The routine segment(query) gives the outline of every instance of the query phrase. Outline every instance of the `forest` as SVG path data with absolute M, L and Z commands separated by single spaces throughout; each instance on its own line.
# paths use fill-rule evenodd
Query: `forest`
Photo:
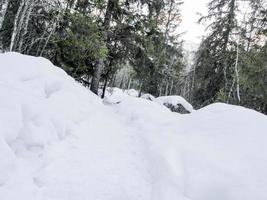
M 267 114 L 267 4 L 265 0 L 210 0 L 207 5 L 208 13 L 199 15 L 199 23 L 206 27 L 206 32 L 198 48 L 194 51 L 192 63 L 189 61 L 182 37 L 182 33 L 179 28 L 183 18 L 181 12 L 182 0 L 0 0 L 0 51 L 5 52 L 13 51 L 28 55 L 45 57 L 54 64 L 62 68 L 71 76 L 95 93 L 105 96 L 106 87 L 118 87 L 122 89 L 128 89 L 132 88 L 138 90 L 140 95 L 146 93 L 156 96 L 181 95 L 197 109 L 215 102 L 222 102 L 246 107 Z
M 267 9 L 267 0 L 0 0 L 0 200 L 267 200 Z

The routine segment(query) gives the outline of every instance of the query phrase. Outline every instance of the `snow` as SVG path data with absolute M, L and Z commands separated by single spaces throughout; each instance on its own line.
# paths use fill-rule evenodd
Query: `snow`
M 108 91 L 104 105 L 101 99 L 73 80 L 62 70 L 54 66 L 46 59 L 27 56 L 15 53 L 0 54 L 0 192 L 1 200 L 19 200 L 23 199 L 32 200 L 97 200 L 167 200 L 171 199 L 188 200 L 267 200 L 267 194 L 267 125 L 267 116 L 242 107 L 217 103 L 195 111 L 187 115 L 183 115 L 172 112 L 160 103 L 141 98 L 136 98 L 133 91 L 126 93 L 119 89 Z M 173 97 L 167 101 L 165 97 L 159 102 L 181 103 L 181 99 Z
M 142 94 L 140 98 L 155 102 L 163 106 L 167 107 L 172 106 L 177 109 L 180 105 L 181 106 L 187 111 L 190 113 L 194 111 L 193 106 L 182 97 L 180 96 L 161 96 L 156 98 L 152 95 L 147 93 L 144 94 Z M 108 87 L 106 91 L 104 101 L 103 99 L 104 104 L 109 105 L 118 104 L 124 101 L 130 97 L 133 97 L 138 98 L 139 94 L 138 90 L 133 89 L 125 90 L 118 88 L 114 87 L 112 88 Z
M 103 100 L 104 104 L 116 104 L 121 102 L 123 98 L 127 97 L 126 96 L 121 89 L 117 88 L 113 87 L 115 88 L 107 88 L 105 95 L 105 98 Z
M 154 101 L 155 99 L 155 97 L 153 95 L 146 93 L 142 95 L 141 94 L 141 98 L 148 99 L 146 100 Z
M 130 90 L 127 90 L 124 92 L 130 96 L 134 97 L 138 97 L 139 93 L 137 90 L 133 89 L 128 89 Z
M 191 113 L 192 112 L 194 111 L 193 106 L 182 97 L 180 96 L 161 96 L 157 98 L 153 101 L 155 101 L 162 105 L 167 105 L 165 106 L 171 105 L 175 107 L 180 106 L 178 105 L 182 105 L 187 111 Z
M 138 97 L 138 91 L 134 89 L 124 90 L 119 88 L 113 87 L 109 87 L 106 89 L 105 96 L 104 101 L 103 99 L 104 104 L 117 104 L 124 100 L 125 98 L 132 97 Z

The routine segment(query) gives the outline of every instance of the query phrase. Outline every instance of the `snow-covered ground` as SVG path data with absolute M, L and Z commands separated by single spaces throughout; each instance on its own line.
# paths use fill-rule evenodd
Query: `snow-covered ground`
M 116 95 L 121 98 L 119 102 L 111 103 L 107 99 L 105 104 L 95 95 L 77 83 L 62 70 L 54 66 L 48 61 L 43 58 L 35 58 L 14 53 L 0 54 L 0 200 L 138 200 L 253 200 L 267 200 L 267 116 L 242 107 L 216 103 L 186 115 L 174 113 L 165 107 L 156 102 L 134 97 L 133 90 L 130 95 L 122 94 L 118 91 Z

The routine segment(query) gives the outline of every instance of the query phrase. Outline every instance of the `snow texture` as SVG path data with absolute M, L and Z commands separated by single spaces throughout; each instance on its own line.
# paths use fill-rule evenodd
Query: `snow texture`
M 1 200 L 137 200 L 249 200 L 253 199 L 262 200 L 267 200 L 267 116 L 242 107 L 216 103 L 186 115 L 174 113 L 158 103 L 141 98 L 130 96 L 115 90 L 119 103 L 110 103 L 105 106 L 99 98 L 71 78 L 62 70 L 54 66 L 46 59 L 27 56 L 15 53 L 0 54 L 0 196 Z

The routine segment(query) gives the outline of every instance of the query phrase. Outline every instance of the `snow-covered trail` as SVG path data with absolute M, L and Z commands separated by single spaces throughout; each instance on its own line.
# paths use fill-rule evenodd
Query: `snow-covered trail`
M 265 144 L 267 139 L 267 117 L 257 112 L 240 107 L 221 104 L 214 104 L 187 115 L 182 115 L 170 112 L 167 108 L 157 103 L 125 95 L 119 104 L 105 106 L 99 98 L 77 83 L 63 71 L 42 58 L 35 58 L 14 53 L 0 54 L 0 68 L 4 73 L 0 74 L 0 194 L 1 200 L 115 200 L 167 200 L 171 199 L 184 200 L 267 200 L 267 148 Z
M 188 115 L 180 115 L 175 113 L 167 112 L 164 108 L 158 107 L 152 101 L 148 104 L 145 100 L 129 97 L 120 104 L 113 106 L 114 110 L 135 130 L 146 143 L 146 152 L 150 161 L 155 177 L 154 188 L 157 192 L 157 196 L 152 199 L 169 199 L 174 196 L 178 199 L 194 199 L 198 200 L 217 199 L 221 200 L 230 199 L 267 199 L 266 189 L 267 185 L 267 154 L 265 141 L 267 134 L 266 129 L 267 121 L 265 116 L 254 111 L 240 107 L 222 104 L 216 104 L 212 105 Z M 137 110 L 138 106 L 143 109 Z
M 77 126 L 77 137 L 71 137 L 64 141 L 61 147 L 57 145 L 48 152 L 51 157 L 47 158 L 49 165 L 44 167 L 36 178 L 41 184 L 40 196 L 46 199 L 120 199 L 150 199 L 148 191 L 149 187 L 149 177 L 144 176 L 144 171 L 148 170 L 148 166 L 140 151 L 140 144 L 134 138 L 135 136 L 131 133 L 117 121 L 116 116 L 108 112 L 105 114 L 110 114 L 113 118 L 101 126 L 97 123 L 84 121 Z M 86 130 L 95 130 L 97 134 L 90 134 Z M 58 150 L 62 151 L 55 155 L 55 153 Z

